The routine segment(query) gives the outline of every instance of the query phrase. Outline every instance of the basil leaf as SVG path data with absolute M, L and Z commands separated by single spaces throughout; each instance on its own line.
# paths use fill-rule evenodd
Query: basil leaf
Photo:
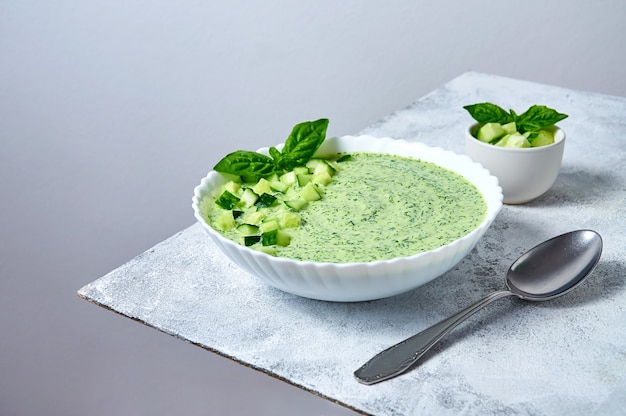
M 559 113 L 555 110 L 545 106 L 533 105 L 525 112 L 519 116 L 516 125 L 520 132 L 531 131 L 536 131 L 551 126 L 568 117 L 568 115 Z
M 270 156 L 274 159 L 275 162 L 280 160 L 281 156 L 281 153 L 273 146 L 269 148 L 269 152 Z
M 232 174 L 242 176 L 250 176 L 259 178 L 268 176 L 276 171 L 276 165 L 273 159 L 269 157 L 256 152 L 239 150 L 229 154 L 217 163 L 213 169 L 218 172 Z
M 329 121 L 328 119 L 320 119 L 315 121 L 305 122 L 297 124 L 286 141 L 279 161 L 279 165 L 286 170 L 290 170 L 297 166 L 306 164 L 313 156 L 325 139 L 327 129 Z
M 486 102 L 470 105 L 462 107 L 467 110 L 474 119 L 480 123 L 489 123 L 494 122 L 504 124 L 514 121 L 514 115 L 509 113 L 505 110 L 497 105 Z
M 321 119 L 316 121 L 304 122 L 296 125 L 284 145 L 282 153 L 274 147 L 269 148 L 270 157 L 256 152 L 239 150 L 227 155 L 215 165 L 214 170 L 218 172 L 257 178 L 266 177 L 279 172 L 283 169 L 290 170 L 297 166 L 305 165 L 313 156 L 325 139 L 329 119 Z

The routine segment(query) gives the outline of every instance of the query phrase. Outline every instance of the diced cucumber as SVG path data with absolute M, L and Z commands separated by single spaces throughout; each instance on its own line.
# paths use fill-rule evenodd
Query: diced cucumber
M 262 178 L 253 186 L 252 190 L 258 195 L 261 195 L 265 193 L 269 193 L 271 192 L 271 188 L 270 183 L 267 179 Z
M 514 133 L 505 136 L 495 145 L 497 146 L 511 148 L 526 148 L 531 146 L 527 139 L 527 134 L 526 136 L 518 133 Z
M 317 158 L 313 158 L 309 160 L 305 165 L 310 173 L 313 173 L 315 169 L 317 166 L 326 163 L 321 159 Z
M 273 205 L 277 198 L 274 196 L 268 193 L 263 193 L 258 199 L 255 203 L 256 206 L 260 208 L 264 208 L 269 207 Z
M 237 226 L 237 231 L 241 234 L 245 236 L 246 236 L 258 235 L 260 230 L 259 226 L 251 224 L 244 223 Z
M 527 131 L 522 134 L 518 130 L 515 122 L 511 122 L 503 125 L 496 123 L 486 123 L 476 132 L 476 138 L 487 143 L 502 147 L 516 148 L 539 147 L 548 145 L 554 143 L 554 134 L 555 126 L 548 127 L 537 131 Z
M 554 137 L 553 133 L 547 130 L 544 129 L 537 132 L 537 136 L 531 141 L 531 147 L 537 147 L 549 145 L 554 143 Z
M 503 124 L 502 127 L 506 134 L 511 134 L 517 132 L 516 122 L 511 122 L 509 123 Z
M 244 237 L 244 245 L 247 247 L 251 246 L 261 241 L 261 236 L 259 235 L 250 235 Z
M 295 187 L 289 187 L 286 192 L 281 195 L 281 199 L 284 201 L 287 201 L 299 199 L 299 188 Z
M 283 182 L 279 180 L 274 180 L 276 181 L 270 181 L 270 186 L 271 190 L 278 192 L 283 193 L 289 188 L 289 184 Z
M 224 185 L 224 189 L 230 192 L 235 195 L 238 193 L 241 188 L 241 183 L 238 183 L 233 181 L 229 181 Z
M 329 177 L 335 174 L 335 169 L 326 161 L 322 159 L 312 159 L 307 162 L 306 166 L 309 168 L 309 172 L 315 175 L 324 172 L 328 173 Z
M 273 246 L 271 245 L 285 246 L 289 245 L 291 239 L 290 235 L 285 232 L 277 229 L 266 232 L 261 235 L 261 244 L 264 246 Z
M 256 203 L 259 198 L 258 194 L 256 194 L 253 190 L 249 188 L 245 188 L 242 194 L 241 199 L 241 205 L 244 207 L 250 207 Z
M 328 172 L 326 171 L 321 171 L 318 173 L 314 174 L 311 180 L 314 183 L 326 186 L 327 185 L 331 182 L 332 182 L 332 178 Z
M 306 200 L 302 199 L 298 199 L 294 200 L 284 201 L 285 205 L 291 209 L 295 211 L 299 211 L 306 207 L 308 203 Z
M 290 211 L 282 211 L 277 214 L 278 219 L 280 228 L 284 229 L 285 228 L 295 228 L 301 226 L 301 217 L 298 213 Z
M 340 171 L 342 169 L 337 160 L 326 160 L 326 161 L 331 168 L 335 171 L 335 173 Z M 345 160 L 347 160 L 351 158 L 351 156 L 349 155 L 345 155 L 342 157 L 348 156 L 348 159 Z
M 314 201 L 321 199 L 321 196 L 319 192 L 318 193 L 318 188 L 311 182 L 310 182 L 304 186 L 300 192 L 300 195 L 304 200 L 309 202 Z
M 246 215 L 244 219 L 246 223 L 258 225 L 259 224 L 265 219 L 267 214 L 263 211 L 255 211 L 257 212 L 252 212 Z
M 270 220 L 265 221 L 260 224 L 259 225 L 261 231 L 265 233 L 266 232 L 279 229 L 280 225 L 278 219 L 274 218 Z
M 236 222 L 233 216 L 232 211 L 226 211 L 216 217 L 215 222 L 216 227 L 223 231 L 226 231 L 235 228 Z
M 486 123 L 478 130 L 476 138 L 481 141 L 488 143 L 505 135 L 505 131 L 500 123 Z
M 291 240 L 291 236 L 286 232 L 282 230 L 277 230 L 277 245 L 284 247 L 289 245 Z
M 306 185 L 312 180 L 313 176 L 313 175 L 308 173 L 306 174 L 297 174 L 297 180 L 298 184 L 300 187 L 304 187 Z
M 297 177 L 295 172 L 294 171 L 290 171 L 280 176 L 280 181 L 288 185 L 292 185 L 296 183 L 297 181 Z
M 235 195 L 227 190 L 225 190 L 214 202 L 220 207 L 227 210 L 231 210 L 236 206 L 240 199 Z
M 291 237 L 285 230 L 302 226 L 302 218 L 299 212 L 311 202 L 322 198 L 326 188 L 332 181 L 334 175 L 342 169 L 336 159 L 329 154 L 328 158 L 313 158 L 304 166 L 296 167 L 291 171 L 262 178 L 244 177 L 234 177 L 221 187 L 219 197 L 214 197 L 215 203 L 227 211 L 214 218 L 213 225 L 220 230 L 225 231 L 235 228 L 240 236 L 237 241 L 242 244 L 275 256 L 277 246 L 285 246 L 290 244 Z M 345 153 L 339 160 L 344 161 L 352 157 Z

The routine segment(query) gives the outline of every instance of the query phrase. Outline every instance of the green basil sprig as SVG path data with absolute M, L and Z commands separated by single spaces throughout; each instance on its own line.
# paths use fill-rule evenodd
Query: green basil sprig
M 480 123 L 494 123 L 506 124 L 515 121 L 517 130 L 521 133 L 528 132 L 536 132 L 541 129 L 555 125 L 558 122 L 568 117 L 568 115 L 560 113 L 555 110 L 542 105 L 533 105 L 526 111 L 519 115 L 512 109 L 508 112 L 497 105 L 487 102 L 470 105 L 462 107 L 467 110 L 474 119 Z
M 282 152 L 274 147 L 269 148 L 270 157 L 256 152 L 239 150 L 229 154 L 219 161 L 213 169 L 218 172 L 256 178 L 268 177 L 275 173 L 281 173 L 303 165 L 311 159 L 325 139 L 329 120 L 323 119 L 299 123 L 292 130 L 283 147 Z

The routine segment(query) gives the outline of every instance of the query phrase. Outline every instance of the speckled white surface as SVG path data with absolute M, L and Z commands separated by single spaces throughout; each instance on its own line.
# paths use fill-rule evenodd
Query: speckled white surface
M 464 153 L 464 130 L 471 120 L 461 106 L 487 100 L 520 111 L 535 103 L 551 106 L 571 116 L 559 124 L 569 135 L 560 175 L 550 192 L 524 206 L 505 206 L 476 248 L 456 268 L 413 292 L 382 300 L 358 303 L 331 303 L 299 298 L 261 284 L 231 263 L 213 244 L 198 224 L 187 228 L 110 273 L 80 289 L 79 296 L 158 329 L 285 380 L 362 413 L 381 415 L 480 415 L 488 414 L 553 415 L 626 415 L 626 168 L 626 99 L 576 91 L 483 74 L 469 72 L 360 133 L 419 141 Z M 401 377 L 373 386 L 359 385 L 352 372 L 377 352 L 417 332 L 503 286 L 505 270 L 521 253 L 548 238 L 577 228 L 592 228 L 604 238 L 604 252 L 598 267 L 583 285 L 565 297 L 544 303 L 530 303 L 508 298 L 498 301 L 463 324 L 427 354 L 419 366 Z

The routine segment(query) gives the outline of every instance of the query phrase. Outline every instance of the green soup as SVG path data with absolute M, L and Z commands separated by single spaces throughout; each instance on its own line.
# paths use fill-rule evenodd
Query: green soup
M 275 256 L 301 260 L 338 263 L 357 262 L 368 262 L 412 255 L 437 248 L 458 239 L 474 229 L 484 220 L 486 213 L 486 202 L 476 187 L 460 175 L 431 163 L 407 157 L 365 152 L 351 153 L 351 159 L 341 164 L 342 169 L 336 173 L 331 183 L 325 188 L 321 199 L 310 204 L 299 212 L 301 216 L 301 226 L 287 230 L 292 239 L 286 247 L 276 247 Z M 219 231 L 226 237 L 237 241 L 241 239 L 236 230 Z M 211 224 L 211 212 L 207 216 Z

